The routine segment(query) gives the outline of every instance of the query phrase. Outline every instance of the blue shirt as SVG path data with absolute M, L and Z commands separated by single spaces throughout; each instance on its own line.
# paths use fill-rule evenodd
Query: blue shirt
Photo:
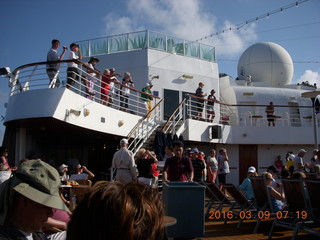
M 249 177 L 248 177 L 244 179 L 242 183 L 239 187 L 239 189 L 245 191 L 246 195 L 246 196 L 249 200 L 254 199 L 254 195 L 252 186 L 251 181 Z

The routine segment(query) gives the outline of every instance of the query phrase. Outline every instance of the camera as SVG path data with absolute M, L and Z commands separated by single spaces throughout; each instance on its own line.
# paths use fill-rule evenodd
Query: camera
M 62 48 L 67 50 L 68 49 L 67 46 L 62 46 L 64 47 Z

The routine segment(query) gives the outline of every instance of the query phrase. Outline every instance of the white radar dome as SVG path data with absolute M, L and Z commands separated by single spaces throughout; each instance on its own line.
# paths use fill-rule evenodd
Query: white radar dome
M 270 42 L 261 42 L 253 45 L 246 49 L 239 59 L 237 71 L 239 80 L 244 80 L 251 78 L 251 82 L 263 82 L 270 83 L 270 86 L 275 87 L 283 86 L 288 84 L 291 82 L 293 75 L 293 63 L 291 58 L 288 52 L 284 48 L 277 44 Z

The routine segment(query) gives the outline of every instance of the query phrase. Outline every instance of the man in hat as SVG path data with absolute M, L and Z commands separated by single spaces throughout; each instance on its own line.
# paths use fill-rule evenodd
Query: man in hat
M 208 95 L 207 101 L 208 99 L 207 104 L 207 121 L 209 122 L 213 122 L 214 116 L 215 118 L 214 104 L 216 100 L 216 99 L 215 95 L 214 97 L 215 91 L 216 90 L 212 89 L 209 96 Z
M 117 79 L 117 76 L 121 77 L 122 75 L 118 73 L 116 73 L 116 69 L 115 68 L 111 68 L 109 69 L 110 71 L 110 88 L 108 102 L 109 100 L 108 106 L 111 106 L 112 105 L 114 101 L 113 98 L 118 96 L 116 95 L 115 94 L 115 82 L 117 83 L 121 82 Z
M 203 172 L 206 166 L 203 159 L 202 161 L 198 156 L 199 156 L 199 152 L 197 148 L 195 148 L 190 151 L 191 156 L 191 160 L 194 171 L 194 177 L 193 181 L 195 182 L 199 182 L 199 183 L 205 180 L 203 176 Z
M 132 151 L 128 150 L 128 140 L 124 138 L 120 140 L 120 146 L 121 148 L 114 154 L 112 162 L 111 177 L 113 181 L 113 171 L 116 170 L 116 175 L 114 179 L 125 184 L 133 181 L 137 181 L 136 167 L 135 164 L 134 157 Z
M 142 87 L 141 99 L 144 103 L 146 107 L 148 113 L 147 116 L 149 119 L 150 115 L 151 114 L 149 114 L 152 109 L 152 103 L 153 99 L 151 91 L 152 85 L 153 87 L 152 83 L 147 83 L 145 87 L 143 89 Z
M 70 62 L 68 63 L 67 74 L 67 88 L 69 88 L 74 85 L 75 81 L 79 81 L 80 77 L 80 74 L 78 68 L 78 64 L 74 62 Z M 67 60 L 76 59 L 82 59 L 82 54 L 79 45 L 75 43 L 71 43 L 70 47 L 70 51 L 67 56 Z
M 208 95 L 206 94 L 204 94 L 203 90 L 204 84 L 203 82 L 199 82 L 198 88 L 196 90 L 195 94 L 198 98 L 196 99 L 197 103 L 197 115 L 196 119 L 200 120 L 201 118 L 204 105 L 203 106 L 204 101 L 204 97 Z
M 24 240 L 31 239 L 35 240 L 42 239 L 47 239 L 41 231 L 44 224 L 53 212 L 52 208 L 70 212 L 59 195 L 59 187 L 61 183 L 57 170 L 48 164 L 40 160 L 30 160 L 21 164 L 14 176 L 0 185 L 0 239 L 19 239 Z
M 303 157 L 304 157 L 306 152 L 308 152 L 304 149 L 300 149 L 294 160 L 294 171 L 304 171 L 304 169 L 305 165 L 303 161 Z

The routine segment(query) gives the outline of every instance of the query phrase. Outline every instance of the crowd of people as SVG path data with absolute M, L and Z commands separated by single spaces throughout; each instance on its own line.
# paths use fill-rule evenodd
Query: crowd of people
M 89 61 L 83 64 L 86 70 L 86 74 L 84 74 L 80 71 L 78 63 L 73 61 L 68 62 L 67 75 L 67 82 L 66 87 L 70 89 L 73 87 L 76 82 L 82 83 L 85 89 L 86 97 L 92 100 L 100 94 L 100 103 L 104 105 L 111 106 L 113 103 L 115 98 L 119 97 L 120 105 L 120 110 L 127 112 L 129 111 L 129 105 L 130 89 L 134 88 L 135 86 L 130 72 L 125 72 L 121 81 L 116 77 L 122 77 L 122 75 L 116 72 L 115 68 L 106 68 L 102 75 L 96 66 L 100 61 L 100 59 L 96 57 L 91 57 Z M 66 60 L 81 60 L 83 56 L 79 45 L 75 43 L 70 44 L 70 51 L 66 54 L 68 48 L 67 46 L 63 46 L 63 51 L 59 56 L 58 51 L 60 45 L 60 41 L 56 39 L 52 40 L 52 45 L 47 55 L 47 62 L 46 71 L 50 81 L 49 84 L 52 88 L 60 86 L 59 72 L 60 68 L 60 64 L 55 61 L 62 61 L 65 55 L 66 55 Z M 152 109 L 153 96 L 151 90 L 152 86 L 153 86 L 151 82 L 147 82 L 146 86 L 142 88 L 140 94 L 141 102 L 143 102 L 148 114 Z M 119 89 L 116 91 L 115 84 L 119 84 Z M 101 83 L 97 83 L 97 78 Z M 98 87 L 94 87 L 97 85 L 101 85 Z
M 120 142 L 120 149 L 114 154 L 112 165 L 115 170 L 115 182 L 101 181 L 94 184 L 71 215 L 68 207 L 68 203 L 61 193 L 61 183 L 83 179 L 92 179 L 95 175 L 89 170 L 75 161 L 70 161 L 74 167 L 74 172 L 68 170 L 69 165 L 63 164 L 56 168 L 39 159 L 23 159 L 18 167 L 11 167 L 8 160 L 8 148 L 0 147 L 1 160 L 0 165 L 0 174 L 2 183 L 0 185 L 0 239 L 7 239 L 76 239 L 88 239 L 88 234 L 93 238 L 140 239 L 163 239 L 165 222 L 163 206 L 158 193 L 159 162 L 155 153 L 142 147 L 135 156 L 128 148 L 128 140 L 123 138 Z M 211 149 L 208 157 L 196 147 L 186 149 L 181 141 L 177 141 L 171 146 L 167 146 L 163 164 L 163 181 L 170 182 L 210 182 L 215 183 L 218 177 L 220 190 L 224 191 L 223 186 L 227 181 L 226 176 L 230 172 L 228 151 L 224 148 L 219 149 L 216 156 L 216 149 Z M 261 175 L 265 177 L 274 211 L 283 209 L 285 205 L 285 198 L 281 178 L 306 178 L 306 173 L 313 172 L 320 178 L 320 151 L 315 149 L 309 162 L 305 164 L 304 157 L 307 150 L 301 149 L 294 156 L 291 151 L 287 153 L 285 163 L 281 161 L 281 156 L 277 156 L 274 165 L 269 166 Z M 254 196 L 250 178 L 258 175 L 256 167 L 252 166 L 248 168 L 247 177 L 239 187 L 246 195 L 248 199 L 253 200 Z M 47 231 L 55 227 L 64 231 L 59 233 Z M 88 233 L 87 226 L 100 230 Z M 102 229 L 102 225 L 109 227 Z M 133 218 L 132 213 L 136 213 Z

